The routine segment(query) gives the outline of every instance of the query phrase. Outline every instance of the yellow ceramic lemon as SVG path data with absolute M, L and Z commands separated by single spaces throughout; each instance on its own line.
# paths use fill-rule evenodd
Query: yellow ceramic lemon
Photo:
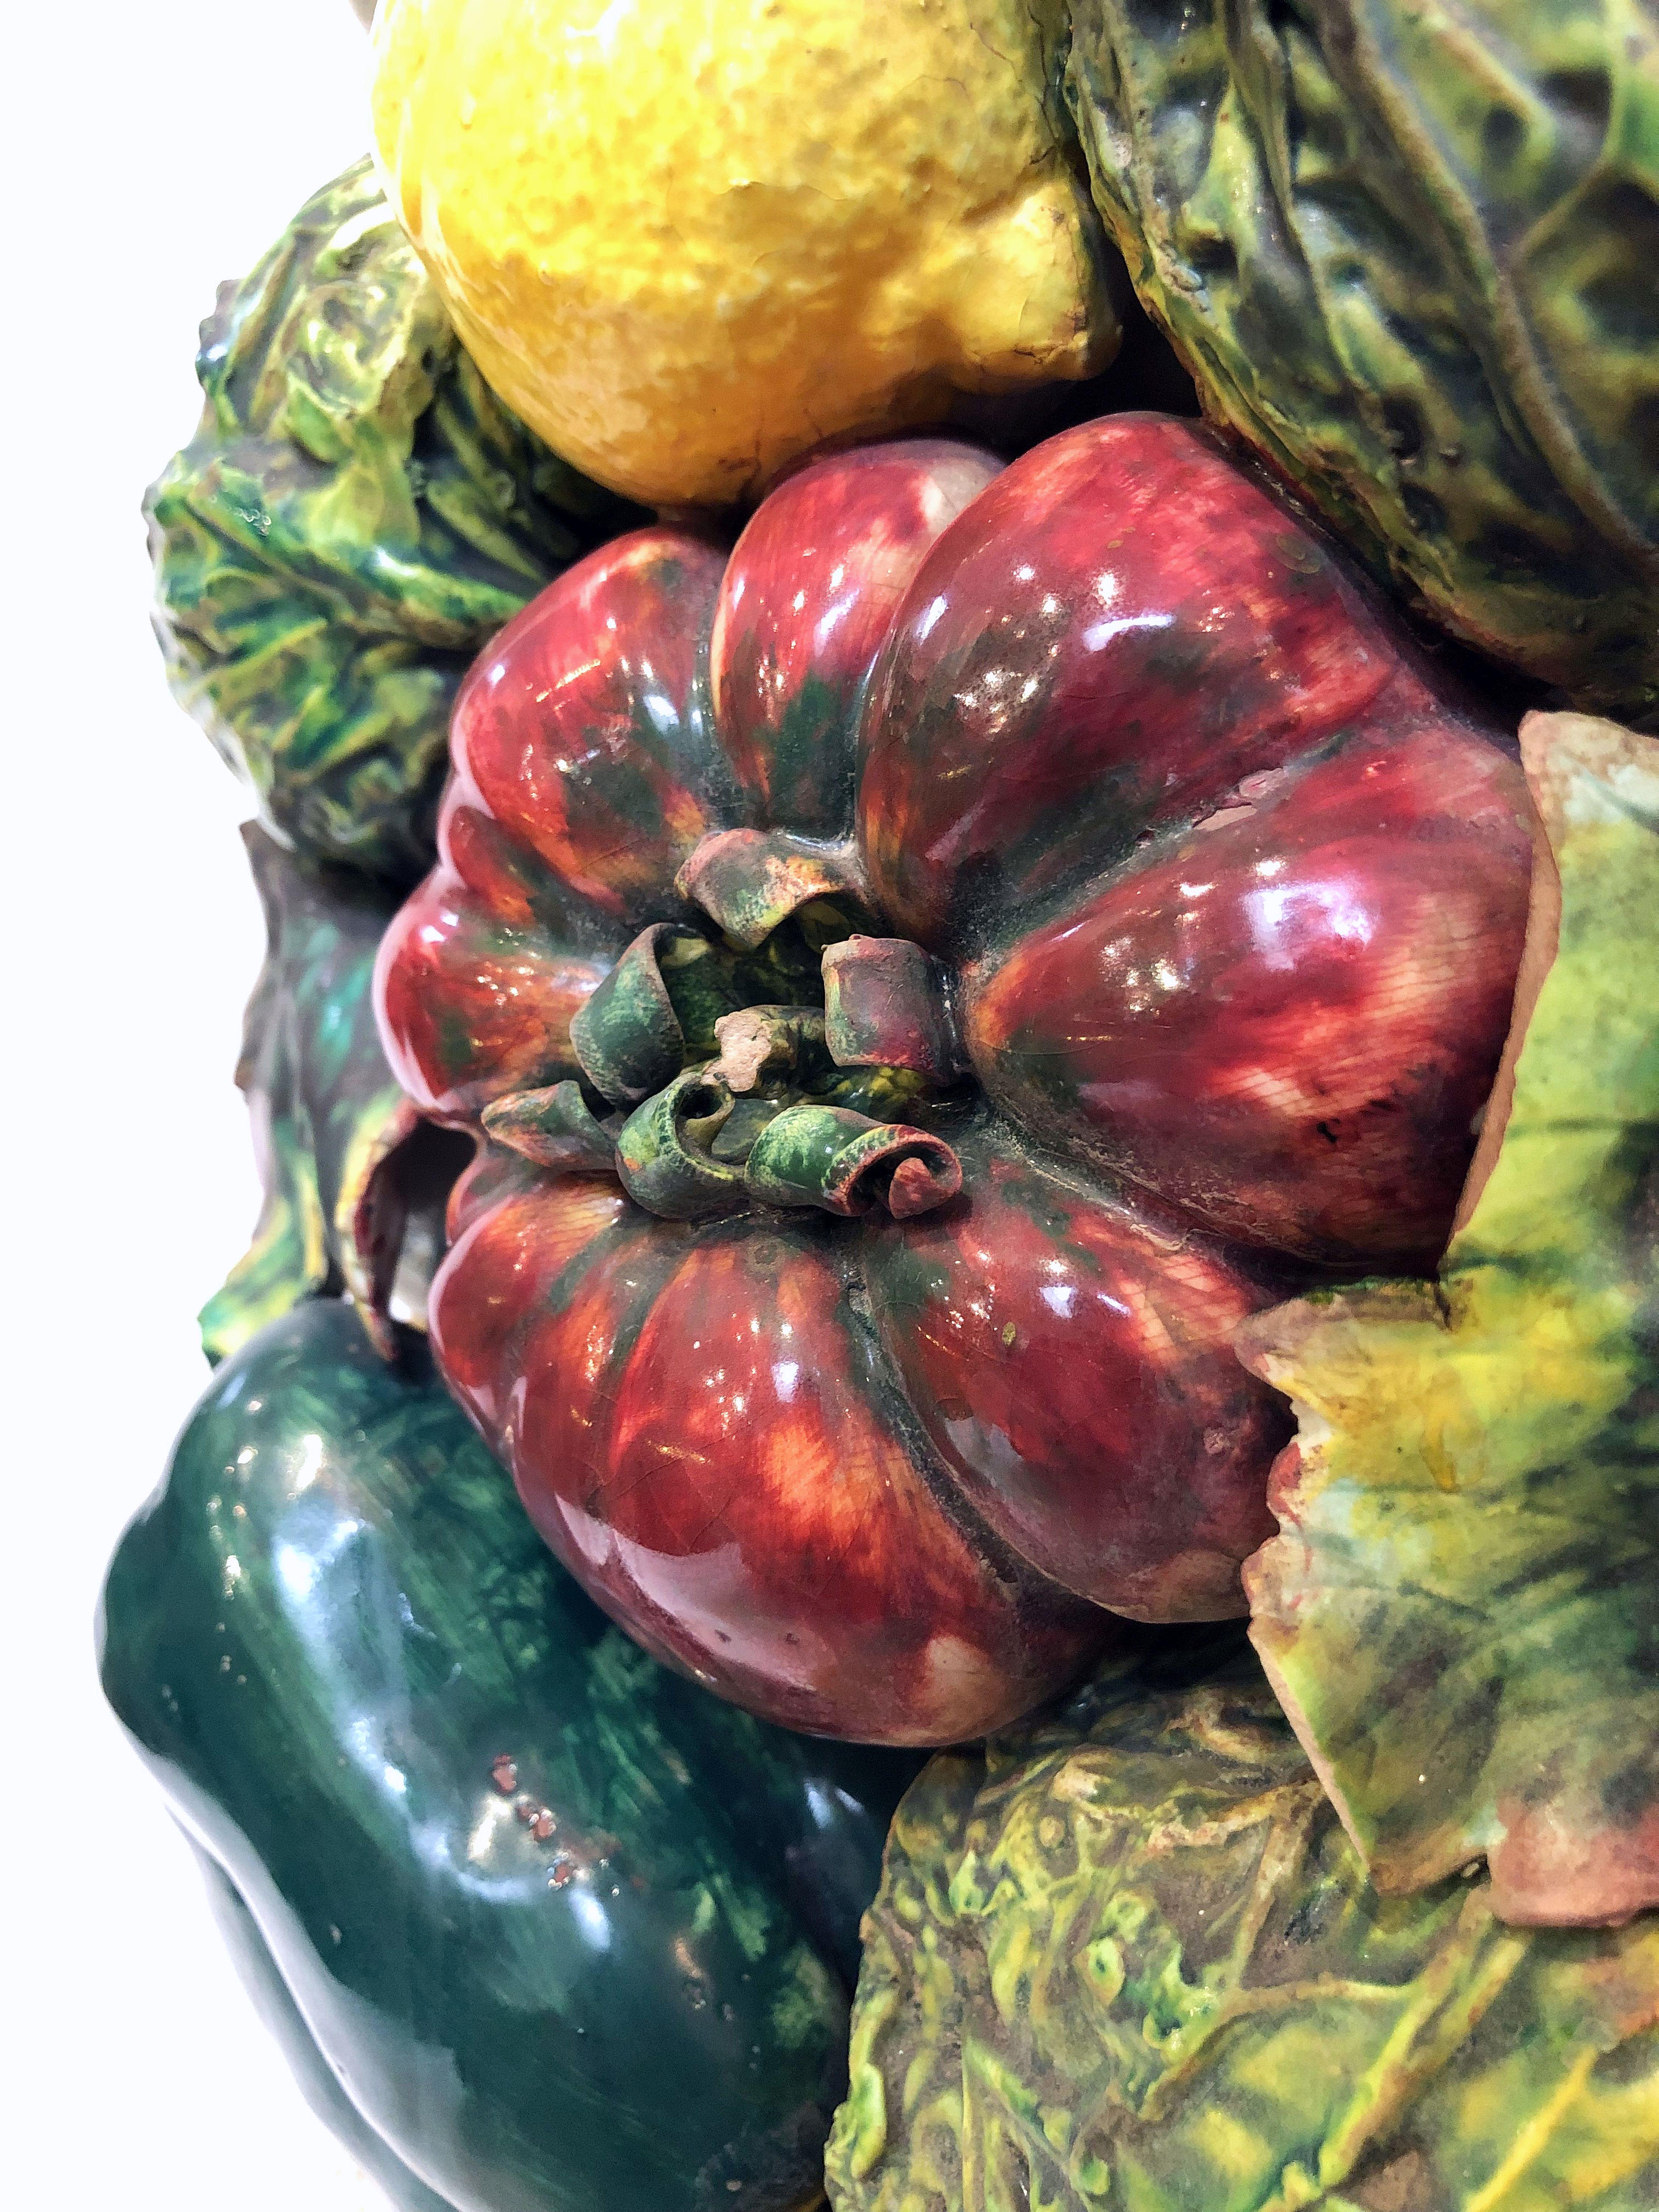
M 1058 144 L 1043 94 L 1062 15 L 1059 0 L 383 0 L 375 32 L 374 132 L 394 204 L 480 368 L 498 392 L 560 453 L 602 481 L 652 503 L 726 502 L 754 494 L 782 465 L 828 436 L 938 418 L 953 390 L 987 392 L 1092 373 L 1111 357 L 1119 328 L 1103 285 L 1096 219 Z

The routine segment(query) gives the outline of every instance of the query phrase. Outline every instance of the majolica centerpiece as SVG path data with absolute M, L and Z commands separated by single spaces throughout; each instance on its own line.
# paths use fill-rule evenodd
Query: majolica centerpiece
M 429 1315 L 439 1369 L 507 1465 L 553 1550 L 646 1645 L 771 1718 L 848 1737 L 938 1743 L 983 1734 L 1064 1685 L 1109 1627 L 1072 1597 L 1142 1620 L 1207 1620 L 1243 1611 L 1238 1564 L 1268 1534 L 1264 1477 L 1283 1419 L 1232 1354 L 1232 1330 L 1297 1269 L 1426 1262 L 1443 1244 L 1509 1017 L 1531 857 L 1520 769 L 1442 690 L 1297 520 L 1188 423 L 1127 414 L 1062 433 L 1006 470 L 971 448 L 900 441 L 808 465 L 763 501 L 732 552 L 682 529 L 631 532 L 567 573 L 503 629 L 458 697 L 436 868 L 382 940 L 377 990 L 391 1063 L 418 1107 L 489 1139 L 457 1194 Z
M 247 843 L 271 932 L 242 1060 L 268 1195 L 252 1248 L 202 1316 L 214 1379 L 110 1571 L 102 1656 L 109 1696 L 198 1846 L 226 1934 L 317 2106 L 401 2205 L 424 2212 L 1653 2212 L 1659 2204 L 1659 1721 L 1654 1281 L 1659 921 L 1659 477 L 1644 427 L 1659 343 L 1644 240 L 1659 233 L 1659 29 L 1638 5 L 1200 9 L 805 0 L 383 0 L 374 29 L 374 157 L 323 189 L 204 330 L 203 426 L 150 495 L 162 636 L 177 684 L 260 802 Z

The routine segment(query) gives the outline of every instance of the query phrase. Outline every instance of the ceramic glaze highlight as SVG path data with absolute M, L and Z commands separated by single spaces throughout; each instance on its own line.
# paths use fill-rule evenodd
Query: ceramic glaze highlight
M 1231 1357 L 1232 1329 L 1296 1273 L 1431 1265 L 1443 1242 L 1504 1036 L 1525 917 L 1531 846 L 1520 771 L 1304 528 L 1203 430 L 1158 416 L 1120 416 L 1064 434 L 1010 467 L 939 440 L 868 447 L 806 466 L 764 502 L 730 557 L 708 536 L 665 526 L 622 539 L 559 580 L 500 635 L 458 700 L 437 869 L 392 926 L 376 975 L 387 1053 L 422 1112 L 493 1138 L 459 1191 L 430 1312 L 437 1358 L 556 1551 L 644 1644 L 769 1717 L 871 1741 L 945 1741 L 983 1732 L 1058 1689 L 1113 1632 L 1105 1609 L 1154 1621 L 1242 1613 L 1237 1565 L 1269 1532 L 1264 1485 L 1283 1417 Z
M 332 2082 L 325 2115 L 410 2212 L 803 2212 L 817 2202 L 823 2138 L 846 2073 L 847 2002 L 888 1818 L 915 1762 L 770 1731 L 654 1666 L 605 1620 L 544 1553 L 506 1480 L 413 1346 L 401 1370 L 381 1361 L 345 1302 L 309 1298 L 268 1325 L 221 1368 L 183 1431 L 162 1486 L 122 1538 L 103 1594 L 101 1672 L 114 1711 L 216 1875 L 222 1910 L 313 2097 Z

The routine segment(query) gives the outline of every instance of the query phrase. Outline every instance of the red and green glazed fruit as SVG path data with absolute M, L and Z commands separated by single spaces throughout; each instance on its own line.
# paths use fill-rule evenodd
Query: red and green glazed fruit
M 771 1719 L 871 1741 L 945 1741 L 983 1733 L 1060 1687 L 1114 1634 L 1108 1611 L 1154 1622 L 1242 1613 L 1238 1565 L 1270 1532 L 1264 1485 L 1283 1417 L 1232 1357 L 1232 1329 L 1294 1274 L 1428 1268 L 1443 1244 L 1504 1034 L 1526 912 L 1531 841 L 1513 752 L 1425 666 L 1317 538 L 1199 428 L 1131 414 L 1070 430 L 1010 465 L 940 440 L 892 443 L 818 460 L 771 495 L 735 546 L 668 525 L 623 537 L 554 583 L 499 635 L 458 698 L 437 868 L 391 927 L 376 972 L 382 1033 L 393 1068 L 424 1114 L 491 1139 L 458 1193 L 429 1313 L 438 1360 L 557 1553 L 647 1648 Z

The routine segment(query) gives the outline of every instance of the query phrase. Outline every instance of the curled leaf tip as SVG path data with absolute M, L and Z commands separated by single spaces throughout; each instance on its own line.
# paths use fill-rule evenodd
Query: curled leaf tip
M 696 1219 L 742 1211 L 747 1202 L 741 1166 L 715 1158 L 712 1146 L 732 1114 L 735 1102 L 724 1083 L 701 1066 L 685 1071 L 635 1110 L 616 1140 L 617 1170 L 631 1199 L 648 1211 L 668 1219 Z
M 578 1083 L 568 1079 L 547 1088 L 510 1094 L 491 1103 L 483 1110 L 482 1123 L 488 1136 L 541 1167 L 556 1171 L 578 1172 L 613 1168 L 615 1154 L 614 1130 L 599 1121 L 587 1106 Z
M 896 1218 L 911 1218 L 944 1204 L 961 1189 L 962 1169 L 953 1149 L 937 1135 L 903 1125 L 876 1122 L 848 1109 L 809 1102 L 789 1107 L 767 1124 L 750 1153 L 746 1173 L 750 1190 L 765 1202 L 785 1206 L 812 1206 L 840 1217 L 854 1216 L 884 1203 Z
M 910 1218 L 938 1208 L 959 1194 L 962 1185 L 961 1165 L 951 1148 L 929 1138 L 918 1148 L 903 1155 L 894 1168 L 886 1191 L 887 1207 L 896 1219 Z
M 922 947 L 909 940 L 855 934 L 825 949 L 822 957 L 827 1040 L 833 1060 L 843 1066 L 880 1065 L 905 1068 L 937 1085 L 948 1085 L 965 1072 L 967 1064 L 951 1014 L 943 970 Z
M 671 924 L 657 923 L 640 932 L 570 1021 L 571 1045 L 582 1072 L 595 1091 L 615 1106 L 635 1106 L 672 1078 L 682 1067 L 685 1042 L 683 1029 L 662 971 L 662 962 L 672 954 L 677 935 Z
M 747 828 L 710 832 L 699 843 L 676 877 L 676 890 L 710 916 L 733 943 L 751 951 L 785 921 L 817 902 L 859 907 L 864 903 L 862 873 L 852 845 L 808 839 L 787 831 L 764 831 Z

